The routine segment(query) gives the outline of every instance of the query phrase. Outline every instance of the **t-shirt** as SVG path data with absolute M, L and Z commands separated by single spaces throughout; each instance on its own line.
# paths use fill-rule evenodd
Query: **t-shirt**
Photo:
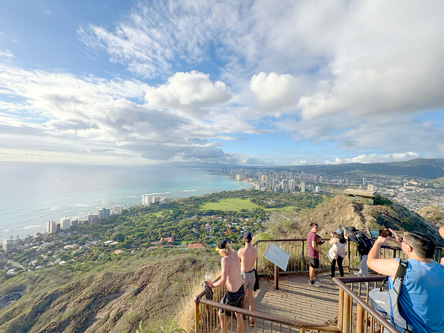
M 319 252 L 315 250 L 312 246 L 312 242 L 313 240 L 316 244 L 318 243 L 317 234 L 311 231 L 307 234 L 307 256 L 316 259 L 320 258 L 319 257 Z
M 425 263 L 412 259 L 407 260 L 407 270 L 401 287 L 401 291 L 398 300 L 400 308 L 400 312 L 409 325 L 413 326 L 413 332 L 444 333 L 444 266 L 435 262 Z M 391 289 L 393 282 L 389 277 L 389 285 Z

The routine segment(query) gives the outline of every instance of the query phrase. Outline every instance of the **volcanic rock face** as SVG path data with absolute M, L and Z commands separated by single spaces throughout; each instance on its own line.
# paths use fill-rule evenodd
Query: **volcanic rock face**
M 179 261 L 178 258 L 170 258 L 147 265 L 133 272 L 124 273 L 112 272 L 93 274 L 75 279 L 71 282 L 42 295 L 35 293 L 28 295 L 26 304 L 18 301 L 8 306 L 0 317 L 0 332 L 111 332 L 134 331 L 142 320 L 145 324 L 154 319 L 164 318 L 174 315 L 179 301 L 186 295 L 188 285 L 194 281 L 194 272 L 204 272 L 203 262 L 184 255 Z

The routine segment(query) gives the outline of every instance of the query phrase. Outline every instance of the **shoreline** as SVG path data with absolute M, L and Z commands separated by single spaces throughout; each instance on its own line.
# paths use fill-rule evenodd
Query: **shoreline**
M 77 220 L 82 222 L 87 221 L 90 214 L 97 215 L 97 209 L 92 208 L 87 215 L 75 215 L 69 218 L 68 214 L 61 214 L 56 217 L 48 217 L 45 222 L 40 224 L 34 220 L 29 224 L 12 231 L 9 225 L 1 226 L 0 232 L 4 235 L 0 241 L 1 242 L 8 239 L 17 239 L 17 237 L 22 240 L 29 236 L 35 237 L 39 234 L 48 234 L 47 225 L 48 221 L 53 221 L 58 222 L 65 217 L 71 220 Z M 234 180 L 227 177 L 227 175 L 219 172 L 213 176 L 221 176 L 226 180 L 222 183 L 237 184 L 239 185 L 230 189 L 221 188 L 217 189 L 201 188 L 190 188 L 190 186 L 184 186 L 184 188 L 178 191 L 170 190 L 160 191 L 156 190 L 152 192 L 146 191 L 150 195 L 161 195 L 172 194 L 172 196 L 168 198 L 173 201 L 178 199 L 196 196 L 201 196 L 206 194 L 243 189 L 247 189 L 247 183 Z M 100 206 L 103 208 L 113 210 L 115 206 L 120 206 L 124 209 L 129 209 L 141 205 L 141 200 L 142 194 L 138 195 L 128 195 L 128 198 L 132 198 L 133 204 L 126 202 L 123 205 L 118 203 L 111 198 L 108 200 L 114 202 L 107 207 Z M 89 205 L 87 205 L 76 203 L 73 207 L 84 207 Z M 201 169 L 206 174 L 210 173 L 205 169 Z M 240 182 L 244 184 L 239 186 Z

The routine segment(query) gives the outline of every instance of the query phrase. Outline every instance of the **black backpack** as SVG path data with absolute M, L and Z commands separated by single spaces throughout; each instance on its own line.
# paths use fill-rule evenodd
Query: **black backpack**
M 368 255 L 369 252 L 372 246 L 372 241 L 364 234 L 360 232 L 359 232 L 355 234 L 355 235 L 357 247 L 357 252 L 358 250 L 359 255 Z

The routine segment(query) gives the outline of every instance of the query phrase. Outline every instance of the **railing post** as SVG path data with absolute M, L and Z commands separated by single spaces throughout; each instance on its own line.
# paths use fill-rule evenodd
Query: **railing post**
M 348 293 L 344 293 L 343 308 L 343 327 L 342 332 L 345 333 L 351 333 L 350 329 L 351 325 L 350 319 L 351 317 L 351 298 L 349 294 Z
M 195 333 L 199 333 L 199 322 L 200 318 L 199 317 L 199 301 L 198 297 L 196 297 L 195 302 Z
M 279 290 L 279 269 L 277 265 L 275 263 L 274 268 L 274 288 L 275 290 Z
M 305 271 L 304 270 L 304 255 L 305 243 L 303 239 L 302 242 L 302 250 L 301 254 L 302 252 L 301 257 L 301 272 Z
M 339 288 L 339 292 L 338 307 L 338 326 L 341 330 L 342 332 L 343 326 L 343 306 L 344 290 L 341 288 Z
M 364 310 L 361 305 L 357 304 L 357 314 L 356 329 L 356 333 L 363 333 L 364 331 Z

